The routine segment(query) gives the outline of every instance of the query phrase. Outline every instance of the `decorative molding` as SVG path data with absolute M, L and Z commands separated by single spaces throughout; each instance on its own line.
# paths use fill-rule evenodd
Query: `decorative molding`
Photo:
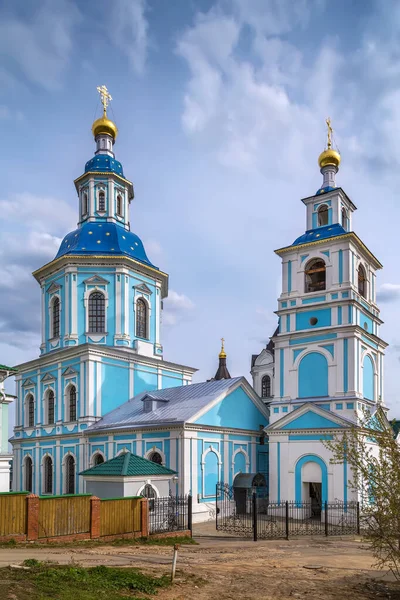
M 149 295 L 150 295 L 153 293 L 151 289 L 144 283 L 142 284 L 140 284 L 132 287 L 137 291 Z
M 56 284 L 54 281 L 47 289 L 47 293 L 52 294 L 56 292 L 61 289 L 62 286 L 60 284 Z
M 77 375 L 77 371 L 71 367 L 70 366 L 66 368 L 62 373 L 63 376 L 70 376 Z
M 49 382 L 53 382 L 55 381 L 55 377 L 49 373 L 47 373 L 42 377 L 41 382 L 45 382 L 43 383 Z
M 22 387 L 29 387 L 34 386 L 36 385 L 34 381 L 30 378 L 28 378 L 22 383 Z
M 105 279 L 98 275 L 95 275 L 83 281 L 84 285 L 108 285 L 109 281 Z

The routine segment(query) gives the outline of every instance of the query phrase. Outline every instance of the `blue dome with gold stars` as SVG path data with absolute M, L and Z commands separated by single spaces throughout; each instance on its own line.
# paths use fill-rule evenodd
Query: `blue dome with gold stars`
M 156 268 L 149 260 L 147 256 L 142 242 L 139 237 L 135 234 L 114 223 L 92 223 L 84 223 L 81 227 L 67 234 L 64 238 L 57 254 L 56 259 L 66 255 L 108 255 L 113 256 L 124 255 L 139 261 L 152 267 Z
M 124 177 L 123 168 L 121 163 L 114 158 L 108 155 L 104 154 L 98 154 L 86 163 L 85 168 L 85 173 L 93 171 L 102 172 L 112 172 Z
M 332 225 L 322 226 L 315 229 L 310 230 L 306 231 L 303 235 L 299 237 L 293 242 L 293 246 L 312 242 L 333 237 L 339 236 L 347 233 L 345 229 L 339 224 L 334 224 Z

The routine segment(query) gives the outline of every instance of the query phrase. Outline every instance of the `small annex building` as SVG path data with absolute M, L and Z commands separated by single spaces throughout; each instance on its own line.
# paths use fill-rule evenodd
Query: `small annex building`
M 142 487 L 148 479 L 154 488 L 155 497 L 168 495 L 166 480 L 173 495 L 193 494 L 193 522 L 210 519 L 215 515 L 216 486 L 219 481 L 231 486 L 239 473 L 261 473 L 268 481 L 268 447 L 264 442 L 263 430 L 268 423 L 268 410 L 244 377 L 236 377 L 140 393 L 107 414 L 85 431 L 84 436 L 93 466 L 100 457 L 106 462 L 92 469 L 84 470 L 80 476 L 86 480 L 86 491 L 105 497 L 101 489 L 95 492 L 93 485 L 101 471 L 109 473 L 110 466 L 118 470 L 116 483 L 122 484 L 125 461 L 142 468 L 150 462 L 158 463 L 155 467 L 165 468 L 162 473 L 165 483 L 161 490 L 154 470 L 147 477 L 138 472 Z M 99 485 L 108 487 L 112 475 L 107 475 L 106 481 Z M 134 487 L 131 481 L 130 491 L 122 490 L 132 496 Z M 135 484 L 138 495 L 142 493 L 137 480 Z M 139 465 L 138 460 L 148 459 Z
M 173 480 L 177 479 L 175 471 L 155 462 L 136 455 L 127 451 L 105 462 L 96 465 L 80 473 L 84 480 L 84 489 L 86 493 L 90 493 L 100 498 L 111 498 L 137 496 L 141 495 L 150 498 L 168 496 L 172 490 Z

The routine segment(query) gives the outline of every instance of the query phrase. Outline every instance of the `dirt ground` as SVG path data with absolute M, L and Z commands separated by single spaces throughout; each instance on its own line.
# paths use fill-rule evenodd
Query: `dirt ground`
M 175 585 L 168 590 L 161 590 L 157 596 L 158 600 L 254 600 L 292 600 L 296 598 L 307 600 L 367 600 L 381 598 L 400 599 L 400 586 L 394 582 L 391 577 L 373 569 L 371 554 L 361 540 L 345 538 L 306 538 L 287 541 L 253 541 L 220 536 L 208 537 L 208 526 L 196 526 L 194 533 L 199 545 L 181 546 L 179 550 L 177 578 Z M 74 562 L 86 566 L 104 565 L 113 566 L 136 566 L 146 572 L 160 574 L 170 572 L 173 547 L 139 546 L 105 546 L 70 548 L 46 548 L 0 549 L 0 566 L 20 563 L 27 558 L 34 558 L 62 563 Z

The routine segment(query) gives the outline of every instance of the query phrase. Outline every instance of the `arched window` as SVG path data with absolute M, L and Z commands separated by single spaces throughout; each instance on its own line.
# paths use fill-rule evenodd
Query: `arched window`
M 105 192 L 102 190 L 101 190 L 98 195 L 98 211 L 103 212 L 105 211 Z
M 358 293 L 364 297 L 366 297 L 366 278 L 365 271 L 362 265 L 360 264 L 358 268 Z
M 271 379 L 269 375 L 265 375 L 262 379 L 262 398 L 266 398 L 271 397 Z
M 65 494 L 75 494 L 75 460 L 72 455 L 68 455 L 65 460 Z
M 305 272 L 305 293 L 312 292 L 320 291 L 326 289 L 326 266 L 323 260 L 319 259 L 314 259 L 306 265 Z
M 43 485 L 43 494 L 53 494 L 53 462 L 51 456 L 46 456 L 44 459 Z
M 93 460 L 93 466 L 96 466 L 104 463 L 104 458 L 100 452 L 98 452 L 94 455 Z
M 76 408 L 77 410 L 76 399 L 76 387 L 72 384 L 69 389 L 68 398 L 68 411 L 69 421 L 76 421 L 77 415 Z
M 56 338 L 60 336 L 60 301 L 58 297 L 56 296 L 52 301 L 52 308 L 51 312 L 52 324 L 52 330 L 51 328 L 52 333 L 51 337 Z
M 29 394 L 26 400 L 27 416 L 27 423 L 28 427 L 33 427 L 34 425 L 34 398 L 32 394 Z
M 318 226 L 321 226 L 328 225 L 328 209 L 327 205 L 323 205 L 319 207 L 318 212 Z
M 100 292 L 92 292 L 89 297 L 89 333 L 105 333 L 105 296 Z
M 33 486 L 32 488 L 33 478 L 33 466 L 32 459 L 29 455 L 25 458 L 24 465 L 25 469 L 24 478 L 24 483 L 25 491 L 27 491 L 32 492 Z
M 342 226 L 347 232 L 348 226 L 348 218 L 346 209 L 344 207 L 341 210 L 341 214 Z
M 49 390 L 47 394 L 47 424 L 54 424 L 55 414 L 55 401 L 54 392 L 53 390 Z
M 82 214 L 85 215 L 88 213 L 88 195 L 86 191 L 82 193 Z
M 136 336 L 142 338 L 148 338 L 147 329 L 147 307 L 146 303 L 143 299 L 139 298 L 136 303 Z
M 162 465 L 162 457 L 160 453 L 156 451 L 155 451 L 151 453 L 148 459 L 149 460 L 157 464 Z
M 122 198 L 120 194 L 118 194 L 117 199 L 117 214 L 118 216 L 122 216 Z
M 141 495 L 149 500 L 149 510 L 150 512 L 154 510 L 154 500 L 156 497 L 156 493 L 154 489 L 150 484 L 146 484 L 143 490 L 142 491 Z

